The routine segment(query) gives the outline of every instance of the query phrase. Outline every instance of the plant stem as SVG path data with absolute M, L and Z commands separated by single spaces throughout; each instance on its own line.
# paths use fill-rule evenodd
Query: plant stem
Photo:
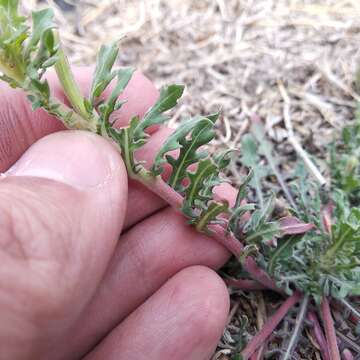
M 344 349 L 342 353 L 343 357 L 344 360 L 354 360 L 354 358 L 352 354 L 349 349 Z
M 320 348 L 321 354 L 323 360 L 330 360 L 329 350 L 328 349 L 326 340 L 321 327 L 319 323 L 318 319 L 316 315 L 313 311 L 309 311 L 311 312 L 308 312 L 308 318 L 310 322 L 311 322 L 313 326 L 312 331 L 315 338 Z
M 325 330 L 326 337 L 328 345 L 330 357 L 330 360 L 339 360 L 341 359 L 337 342 L 336 334 L 334 324 L 332 317 L 329 303 L 327 297 L 324 297 L 321 304 L 321 308 L 320 308 L 323 321 Z
M 149 176 L 147 170 L 142 170 L 137 174 L 133 175 L 133 179 L 142 183 L 145 187 L 159 196 L 175 209 L 180 211 L 183 203 L 183 197 L 168 185 L 160 176 L 154 177 Z M 241 254 L 244 248 L 243 244 L 230 233 L 226 235 L 224 228 L 219 225 L 209 225 L 208 228 L 210 231 L 209 235 L 216 240 L 238 258 Z M 266 287 L 275 291 L 279 291 L 279 289 L 274 282 L 265 271 L 258 266 L 253 258 L 249 257 L 245 259 L 243 265 L 244 269 L 257 281 Z
M 299 301 L 301 297 L 300 293 L 296 292 L 285 301 L 276 312 L 274 315 L 269 318 L 263 328 L 254 336 L 241 353 L 244 360 L 249 359 L 252 354 L 262 345 L 275 329 L 285 316 L 292 307 Z
M 84 103 L 84 98 L 76 82 L 73 74 L 68 60 L 62 48 L 58 35 L 55 32 L 55 36 L 59 44 L 59 48 L 57 53 L 58 59 L 55 65 L 55 69 L 59 80 L 64 90 L 66 96 L 69 101 L 76 112 L 78 114 L 84 119 L 93 124 L 95 131 L 98 120 L 98 116 L 96 112 L 90 113 L 86 110 Z
M 300 310 L 297 316 L 294 330 L 292 334 L 288 345 L 285 354 L 282 356 L 281 360 L 286 360 L 291 359 L 292 355 L 293 352 L 298 342 L 300 334 L 302 330 L 308 307 L 309 301 L 309 295 L 305 295 L 301 303 Z
M 134 175 L 133 179 L 138 181 L 142 183 L 145 187 L 156 194 L 169 204 L 172 207 L 177 210 L 180 210 L 183 204 L 183 197 L 169 186 L 160 176 L 153 177 L 149 177 L 149 176 L 146 170 L 145 171 L 141 171 L 137 174 Z
M 258 299 L 257 320 L 257 328 L 260 329 L 265 325 L 267 319 L 267 315 L 265 303 L 264 299 L 263 294 L 262 292 L 259 292 Z M 255 356 L 255 360 L 263 360 L 267 345 L 267 341 L 265 341 L 257 350 L 254 354 Z
M 258 282 L 253 280 L 243 279 L 239 279 L 225 278 L 224 280 L 226 284 L 236 289 L 247 291 L 262 290 L 264 290 L 268 288 Z
M 282 292 L 277 286 L 274 280 L 272 280 L 268 274 L 256 264 L 255 260 L 251 257 L 247 257 L 243 263 L 243 266 L 246 271 L 250 274 L 252 278 L 267 287 L 267 288 L 278 292 Z
M 57 117 L 68 129 L 93 131 L 93 128 L 91 128 L 91 124 L 78 114 L 72 109 L 66 105 L 60 102 L 54 97 L 50 97 L 49 101 L 47 106 L 44 106 L 44 108 L 49 114 Z M 56 111 L 55 113 L 50 109 L 56 104 Z

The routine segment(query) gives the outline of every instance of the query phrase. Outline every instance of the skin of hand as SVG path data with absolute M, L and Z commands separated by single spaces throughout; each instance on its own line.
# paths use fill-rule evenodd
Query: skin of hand
M 210 359 L 226 323 L 229 306 L 228 290 L 215 271 L 227 260 L 229 253 L 214 241 L 197 233 L 158 197 L 128 179 L 121 157 L 114 146 L 99 136 L 81 131 L 65 131 L 59 121 L 51 117 L 41 110 L 32 111 L 23 93 L 1 84 L 0 89 L 0 170 L 3 174 L 0 180 L 0 360 L 35 359 L 72 359 L 201 360 Z M 136 73 L 122 96 L 127 102 L 117 115 L 118 126 L 125 125 L 131 115 L 142 115 L 156 100 L 159 94 L 152 84 L 141 73 Z M 148 144 L 139 153 L 140 158 L 150 160 L 169 132 L 166 128 L 155 129 Z M 85 94 L 90 85 L 90 69 L 77 69 L 76 75 Z M 58 98 L 65 99 L 53 75 L 48 77 L 52 88 Z M 233 189 L 223 190 L 223 197 L 233 198 Z

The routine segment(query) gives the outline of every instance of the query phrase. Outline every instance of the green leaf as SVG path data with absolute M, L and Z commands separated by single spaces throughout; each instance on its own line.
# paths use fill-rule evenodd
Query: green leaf
M 273 252 L 271 256 L 270 260 L 268 264 L 268 270 L 270 274 L 274 274 L 275 266 L 279 261 L 280 263 L 282 259 L 286 259 L 291 257 L 293 250 L 294 246 L 298 243 L 301 238 L 301 236 L 295 235 L 297 236 L 292 236 L 288 237 L 280 242 L 280 243 L 277 247 Z
M 177 190 L 183 190 L 183 181 L 187 176 L 187 171 L 190 165 L 197 163 L 201 159 L 208 155 L 206 152 L 198 152 L 199 148 L 206 144 L 214 138 L 215 134 L 213 129 L 214 125 L 214 122 L 205 117 L 200 116 L 191 119 L 181 124 L 175 132 L 169 136 L 156 156 L 152 170 L 153 174 L 158 176 L 162 171 L 162 164 L 166 162 L 166 161 L 171 165 L 172 169 L 168 182 L 170 186 Z M 175 158 L 173 156 L 165 154 L 178 149 L 180 149 L 179 155 Z
M 254 243 L 268 242 L 272 240 L 273 238 L 279 234 L 280 230 L 279 226 L 277 222 L 270 222 L 266 223 L 262 223 L 254 230 L 246 234 L 245 241 L 247 244 Z
M 323 256 L 322 260 L 325 265 L 329 267 L 349 268 L 360 266 L 360 208 L 352 208 L 349 214 L 343 213 L 344 215 L 335 222 L 332 227 L 332 233 L 331 244 Z M 336 214 L 342 214 L 338 210 Z
M 218 176 L 218 167 L 210 159 L 207 159 L 199 161 L 197 168 L 195 172 L 189 172 L 188 175 L 190 182 L 188 186 L 185 191 L 185 196 L 184 207 L 190 208 L 195 206 L 195 200 L 202 201 L 206 201 L 212 198 L 209 196 L 203 196 L 202 192 L 204 184 L 212 175 Z
M 231 215 L 228 221 L 228 225 L 227 229 L 228 233 L 230 231 L 236 235 L 240 235 L 239 232 L 239 227 L 241 220 L 242 216 L 248 212 L 252 212 L 256 208 L 255 204 L 250 203 L 248 204 L 244 204 L 232 209 L 231 210 Z
M 47 68 L 51 67 L 56 64 L 57 60 L 58 62 L 58 58 L 57 56 L 53 56 L 49 58 L 42 63 L 42 68 Z
M 280 158 L 279 154 L 276 154 L 272 143 L 267 139 L 265 130 L 263 124 L 257 119 L 253 119 L 250 130 L 253 135 L 259 143 L 258 151 L 261 155 L 265 156 L 273 174 L 275 174 L 279 184 L 281 187 L 287 200 L 292 208 L 296 209 L 296 205 L 291 193 L 280 171 L 278 165 Z
M 32 12 L 32 19 L 33 23 L 31 35 L 29 39 L 28 43 L 24 51 L 24 56 L 28 57 L 30 54 L 36 47 L 40 40 L 48 30 L 53 29 L 55 25 L 54 26 L 53 20 L 54 14 L 52 9 L 49 8 L 41 10 Z M 45 44 L 47 48 L 54 48 L 54 37 L 49 34 L 45 40 Z
M 268 199 L 265 204 L 263 208 L 256 210 L 250 220 L 245 229 L 245 231 L 250 230 L 254 230 L 260 226 L 268 221 L 271 216 L 272 213 L 275 205 L 275 196 L 273 193 Z
M 134 134 L 135 138 L 140 138 L 145 137 L 144 130 L 149 127 L 153 125 L 164 123 L 168 118 L 162 114 L 167 111 L 176 106 L 179 99 L 182 95 L 184 90 L 184 85 L 173 85 L 166 86 L 161 89 L 159 98 L 155 104 L 145 115 L 139 125 L 136 129 Z
M 224 202 L 211 202 L 207 209 L 204 209 L 202 213 L 198 218 L 191 220 L 190 221 L 191 224 L 195 225 L 196 229 L 200 232 L 209 232 L 208 226 L 213 223 L 216 223 L 220 214 L 228 214 L 229 210 L 228 204 L 225 200 Z
M 121 107 L 125 101 L 117 100 L 118 96 L 127 84 L 131 77 L 133 70 L 126 70 L 120 77 L 124 80 L 119 82 L 106 102 L 102 103 L 99 108 L 103 125 L 108 135 L 119 144 L 130 176 L 135 176 L 141 170 L 142 165 L 136 162 L 134 152 L 146 143 L 148 136 L 144 131 L 150 126 L 166 120 L 166 117 L 161 114 L 172 107 L 176 105 L 178 99 L 181 95 L 183 90 L 183 86 L 171 85 L 162 89 L 158 100 L 152 108 L 147 112 L 141 121 L 137 116 L 132 118 L 128 127 L 120 129 L 113 129 L 109 121 L 110 114 Z M 114 49 L 109 49 L 107 57 L 107 66 L 110 67 L 114 56 Z M 94 93 L 96 96 L 96 86 L 94 86 Z M 102 73 L 99 69 L 99 74 Z M 99 75 L 99 79 L 102 77 Z
M 269 221 L 274 208 L 275 198 L 273 194 L 267 201 L 264 206 L 264 207 L 253 212 L 250 219 L 245 225 L 243 230 L 245 234 L 244 237 L 246 243 L 265 243 L 270 241 L 276 236 L 280 234 L 280 227 L 278 223 L 274 221 Z
M 234 208 L 235 209 L 239 207 L 244 199 L 245 199 L 248 191 L 248 186 L 252 179 L 254 175 L 254 171 L 251 169 L 246 177 L 242 183 L 239 187 L 235 203 Z
M 133 68 L 127 67 L 128 68 L 123 68 L 117 71 L 117 82 L 115 86 L 111 92 L 109 96 L 105 101 L 99 108 L 101 115 L 100 119 L 103 124 L 109 122 L 109 119 L 112 112 L 119 108 L 118 104 L 118 98 L 125 88 L 129 82 L 135 70 Z
M 219 170 L 223 170 L 227 168 L 229 165 L 231 161 L 231 155 L 233 154 L 234 150 L 230 149 L 226 149 L 228 150 L 223 151 L 218 154 L 217 153 L 213 154 L 213 159 L 219 169 Z M 214 115 L 208 115 L 207 118 L 211 120 L 215 123 L 216 119 L 217 120 L 218 114 L 214 114 L 217 116 L 215 119 L 213 116 Z
M 261 182 L 263 177 L 264 177 L 268 174 L 268 170 L 265 166 L 261 165 L 260 159 L 258 153 L 258 143 L 252 134 L 247 134 L 243 136 L 241 144 L 241 163 L 245 166 L 251 168 L 253 172 L 253 176 L 250 184 L 256 189 L 256 193 L 260 203 L 260 207 L 262 207 L 264 203 L 264 198 L 262 190 L 262 186 Z
M 0 35 L 0 39 L 9 38 L 10 34 L 14 34 L 18 29 L 23 29 L 25 22 L 25 18 L 19 15 L 18 11 L 18 7 L 19 1 L 17 0 L 0 0 L 0 26 L 1 30 Z
M 95 72 L 92 83 L 90 93 L 89 99 L 92 104 L 95 105 L 95 101 L 104 91 L 117 74 L 118 73 L 111 71 L 118 55 L 119 50 L 117 45 L 118 44 L 114 43 L 110 45 L 103 45 L 100 50 L 97 56 Z
M 27 27 L 25 22 L 25 18 L 19 15 L 18 10 L 18 0 L 1 0 L 0 3 L 0 71 L 4 73 L 5 77 L 3 79 L 8 79 L 8 82 L 13 86 L 18 86 L 24 80 L 26 64 L 26 59 L 23 55 L 23 44 L 28 36 Z

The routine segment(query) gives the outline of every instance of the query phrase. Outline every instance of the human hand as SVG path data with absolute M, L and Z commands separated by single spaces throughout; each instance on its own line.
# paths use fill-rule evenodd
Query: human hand
M 157 197 L 137 184 L 127 180 L 126 170 L 116 149 L 104 139 L 90 133 L 71 131 L 58 132 L 63 125 L 40 110 L 32 112 L 22 93 L 0 85 L 0 171 L 6 174 L 0 181 L 0 360 L 35 359 L 110 359 L 143 359 L 202 360 L 209 359 L 221 334 L 226 321 L 229 303 L 226 287 L 214 271 L 226 261 L 228 254 L 221 246 L 187 226 L 183 218 L 170 209 Z M 137 72 L 123 95 L 128 101 L 119 114 L 119 124 L 125 124 L 130 115 L 141 114 L 156 100 L 157 92 L 149 81 Z M 159 129 L 138 156 L 151 159 L 169 130 Z M 85 90 L 89 86 L 86 71 L 79 71 L 78 77 Z M 63 97 L 55 82 L 51 81 L 58 97 Z

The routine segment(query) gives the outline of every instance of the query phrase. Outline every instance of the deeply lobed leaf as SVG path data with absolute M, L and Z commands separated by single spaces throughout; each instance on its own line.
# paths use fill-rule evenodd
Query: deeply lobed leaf
M 199 151 L 200 148 L 205 145 L 213 139 L 215 135 L 214 128 L 213 130 L 215 118 L 211 119 L 199 116 L 191 119 L 181 124 L 175 132 L 169 136 L 156 156 L 152 169 L 153 174 L 158 175 L 162 172 L 162 167 L 161 165 L 167 162 L 171 165 L 172 169 L 168 182 L 171 187 L 178 191 L 183 191 L 183 181 L 187 176 L 189 167 L 208 155 L 203 151 Z M 174 157 L 168 154 L 169 152 L 180 149 L 178 156 Z
M 158 100 L 153 107 L 150 108 L 136 128 L 134 133 L 135 139 L 143 138 L 147 135 L 143 132 L 151 126 L 161 124 L 168 120 L 168 117 L 164 116 L 164 113 L 176 106 L 183 93 L 185 86 L 181 85 L 174 84 L 163 87 L 160 91 L 160 95 Z
M 112 70 L 115 62 L 118 55 L 119 50 L 118 45 L 114 43 L 110 45 L 102 45 L 97 56 L 96 66 L 91 87 L 89 98 L 90 103 L 94 106 L 95 104 L 95 100 L 101 96 L 101 95 L 118 73 Z
M 132 70 L 125 70 L 125 76 L 119 76 L 125 81 L 119 81 L 117 87 L 114 89 L 107 102 L 101 105 L 102 120 L 106 129 L 107 133 L 120 147 L 130 176 L 135 176 L 143 166 L 135 160 L 135 152 L 146 143 L 148 136 L 145 132 L 148 128 L 154 125 L 159 124 L 167 120 L 163 113 L 169 110 L 176 105 L 183 92 L 183 86 L 179 85 L 173 85 L 167 86 L 161 89 L 159 98 L 155 104 L 149 110 L 142 119 L 136 116 L 131 119 L 129 126 L 119 129 L 114 129 L 109 122 L 109 118 L 112 111 L 117 109 L 123 104 L 120 102 L 115 102 L 118 96 L 131 78 Z

